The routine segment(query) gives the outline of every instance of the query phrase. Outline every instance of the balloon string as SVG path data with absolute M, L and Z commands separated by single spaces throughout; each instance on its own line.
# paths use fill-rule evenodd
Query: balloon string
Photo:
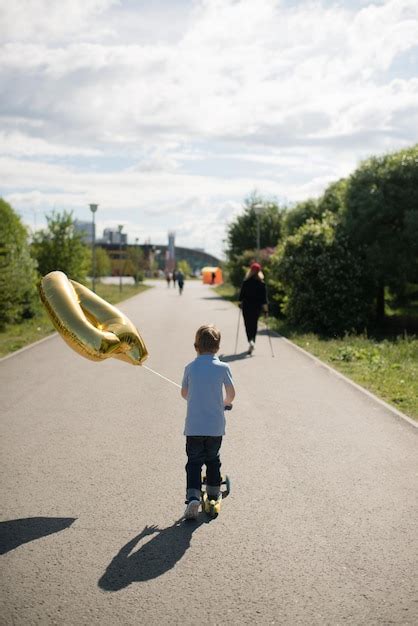
M 149 367 L 145 365 L 142 365 L 142 367 L 146 369 L 156 375 L 165 380 L 178 387 L 179 388 L 181 388 L 181 385 L 180 385 L 166 377 L 159 373 L 155 371 Z

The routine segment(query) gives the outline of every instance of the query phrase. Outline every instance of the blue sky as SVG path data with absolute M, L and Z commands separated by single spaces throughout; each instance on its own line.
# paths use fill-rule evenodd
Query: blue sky
M 202 248 L 221 256 L 228 223 L 242 210 L 243 199 L 256 189 L 264 196 L 288 203 L 319 195 L 329 183 L 349 174 L 366 156 L 403 148 L 418 141 L 418 3 L 414 0 L 361 1 L 195 0 L 59 0 L 29 0 L 0 4 L 0 194 L 10 202 L 32 229 L 43 225 L 45 212 L 68 209 L 79 219 L 90 219 L 89 203 L 98 203 L 97 230 L 123 223 L 130 241 L 166 243 L 168 230 L 175 230 L 177 245 Z

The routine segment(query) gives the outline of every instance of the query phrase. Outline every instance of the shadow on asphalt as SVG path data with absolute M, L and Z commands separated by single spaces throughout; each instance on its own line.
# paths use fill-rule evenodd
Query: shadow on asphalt
M 269 336 L 267 335 L 274 336 L 279 335 L 279 333 L 276 333 L 276 335 L 274 335 L 272 331 L 269 329 L 265 328 L 263 329 L 259 329 L 257 333 L 257 335 Z
M 244 359 L 249 357 L 247 356 L 249 356 L 247 351 L 246 351 L 236 354 L 227 355 L 221 354 L 218 358 L 223 362 L 231 362 Z
M 33 517 L 0 522 L 0 554 L 4 554 L 14 549 L 23 544 L 63 530 L 69 527 L 78 518 L 61 518 Z
M 220 300 L 225 301 L 225 299 L 224 297 L 213 295 L 215 296 L 202 296 L 198 299 L 209 300 Z
M 179 519 L 171 526 L 161 530 L 155 526 L 145 527 L 142 532 L 127 543 L 112 560 L 105 572 L 98 582 L 98 586 L 105 591 L 118 591 L 135 582 L 143 582 L 160 576 L 174 567 L 177 562 L 183 557 L 190 545 L 193 532 L 203 524 L 213 521 L 201 513 L 197 520 L 189 520 Z M 155 534 L 153 538 L 142 545 L 136 552 L 132 552 L 139 542 L 146 537 Z

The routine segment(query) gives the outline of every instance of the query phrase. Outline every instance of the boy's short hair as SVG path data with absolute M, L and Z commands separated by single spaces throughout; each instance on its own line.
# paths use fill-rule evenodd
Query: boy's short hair
M 209 324 L 210 325 L 203 325 L 197 330 L 195 340 L 195 346 L 196 350 L 200 353 L 210 352 L 211 353 L 216 353 L 218 350 L 220 345 L 221 335 L 220 331 L 213 325 Z

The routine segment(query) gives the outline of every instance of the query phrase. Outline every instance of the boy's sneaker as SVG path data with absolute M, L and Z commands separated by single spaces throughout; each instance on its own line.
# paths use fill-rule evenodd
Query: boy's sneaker
M 196 519 L 199 513 L 200 501 L 196 499 L 193 499 L 188 502 L 184 515 L 185 519 Z
M 248 354 L 251 355 L 254 350 L 255 346 L 255 344 L 253 340 L 252 339 L 249 343 Z

